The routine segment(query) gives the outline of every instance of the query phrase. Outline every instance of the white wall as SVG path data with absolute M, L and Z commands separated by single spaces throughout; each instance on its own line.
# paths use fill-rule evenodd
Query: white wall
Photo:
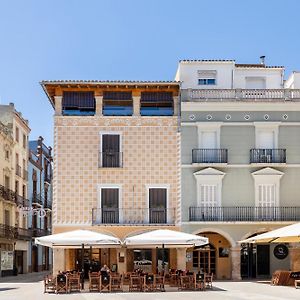
M 286 81 L 285 83 L 285 87 L 287 88 L 296 89 L 300 89 L 300 72 L 298 72 L 294 71 L 289 77 Z

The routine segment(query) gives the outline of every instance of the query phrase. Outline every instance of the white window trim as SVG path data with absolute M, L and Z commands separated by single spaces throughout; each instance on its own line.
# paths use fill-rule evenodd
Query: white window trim
M 274 138 L 274 149 L 276 149 L 278 148 L 278 144 L 279 126 L 280 124 L 276 122 L 254 122 L 255 130 L 255 147 L 257 150 L 259 143 L 259 132 L 262 131 L 268 130 L 273 132 Z
M 208 168 L 204 169 L 194 173 L 195 178 L 197 182 L 197 205 L 201 207 L 200 195 L 201 191 L 200 186 L 203 185 L 216 185 L 216 202 L 218 207 L 222 206 L 222 183 L 223 179 L 226 174 L 225 173 L 214 168 Z
M 120 144 L 119 151 L 121 153 L 123 149 L 122 144 L 123 137 L 122 136 L 122 132 L 118 131 L 100 131 L 99 134 L 100 138 L 99 147 L 99 152 L 102 152 L 102 147 L 103 135 L 119 135 L 120 137 L 120 142 L 119 140 Z M 102 168 L 103 164 L 103 156 L 101 156 L 100 165 Z
M 144 216 L 144 221 L 148 224 L 150 220 L 149 219 L 149 213 L 150 209 L 149 202 L 149 189 L 153 188 L 157 188 L 166 189 L 167 195 L 167 201 L 166 205 L 167 213 L 167 220 L 166 224 L 168 224 L 171 220 L 172 222 L 172 215 L 170 209 L 169 196 L 170 188 L 170 184 L 147 184 L 145 185 L 146 191 L 146 197 L 145 206 L 147 209 Z
M 216 143 L 217 141 L 216 147 L 217 149 L 220 148 L 220 136 L 222 123 L 218 122 L 209 123 L 207 122 L 199 122 L 197 123 L 198 141 L 198 148 L 203 148 L 202 143 L 202 133 L 205 132 L 216 132 Z
M 119 193 L 119 204 L 118 202 L 119 208 L 119 223 L 122 224 L 123 222 L 123 208 L 122 189 L 122 185 L 120 184 L 98 184 L 97 189 L 98 199 L 97 203 L 98 201 L 97 211 L 100 211 L 102 206 L 101 207 L 102 202 L 101 195 L 101 190 L 104 189 L 118 189 Z M 97 222 L 101 223 L 101 212 L 97 221 Z
M 284 173 L 272 168 L 267 167 L 267 168 L 262 169 L 252 173 L 253 179 L 254 177 L 255 195 L 255 206 L 258 207 L 259 205 L 259 185 L 268 184 L 274 184 L 275 186 L 275 206 L 279 207 L 280 205 L 280 180 L 284 174 Z

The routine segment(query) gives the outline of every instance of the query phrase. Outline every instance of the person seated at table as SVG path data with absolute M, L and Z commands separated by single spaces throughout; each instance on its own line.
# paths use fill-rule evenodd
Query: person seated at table
M 106 264 L 101 268 L 101 270 L 100 271 L 102 275 L 109 275 L 110 271 L 110 270 Z

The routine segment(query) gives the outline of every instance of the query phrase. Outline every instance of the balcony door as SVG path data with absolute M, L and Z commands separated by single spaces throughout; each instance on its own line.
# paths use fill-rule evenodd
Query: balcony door
M 120 135 L 118 134 L 103 134 L 102 137 L 102 167 L 120 167 L 121 158 L 120 153 Z
M 202 131 L 201 134 L 201 139 L 200 148 L 203 149 L 202 160 L 203 163 L 213 163 L 217 161 L 217 153 L 216 149 L 218 148 L 217 145 L 217 131 L 213 130 L 209 131 Z
M 101 191 L 101 219 L 103 224 L 112 224 L 119 223 L 119 189 L 117 188 L 102 188 Z
M 154 223 L 162 224 L 167 223 L 167 189 L 165 188 L 150 188 L 149 191 L 149 222 L 153 224 Z

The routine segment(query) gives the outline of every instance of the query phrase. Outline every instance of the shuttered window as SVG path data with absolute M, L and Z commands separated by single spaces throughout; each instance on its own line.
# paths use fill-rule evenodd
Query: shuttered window
M 102 167 L 121 167 L 122 158 L 120 150 L 120 135 L 116 134 L 103 134 L 102 137 L 102 150 L 101 154 L 102 160 Z
M 76 115 L 81 114 L 86 115 L 90 115 L 95 113 L 95 103 L 94 92 L 70 92 L 66 91 L 64 92 L 63 93 L 62 106 L 63 114 L 66 115 Z
M 167 222 L 167 189 L 163 188 L 150 188 L 149 191 L 149 219 L 150 223 L 160 223 L 162 224 Z
M 117 188 L 102 188 L 101 191 L 101 201 L 102 219 L 102 223 L 112 224 L 113 223 L 119 223 L 119 189 Z
M 202 184 L 204 185 L 200 185 L 200 206 L 209 207 L 214 207 L 218 206 L 217 199 L 217 187 L 216 185 L 212 185 Z
M 258 187 L 259 196 L 259 200 L 258 205 L 262 207 L 275 207 L 276 205 L 276 199 L 275 195 L 276 191 L 276 185 L 274 184 L 260 184 Z

